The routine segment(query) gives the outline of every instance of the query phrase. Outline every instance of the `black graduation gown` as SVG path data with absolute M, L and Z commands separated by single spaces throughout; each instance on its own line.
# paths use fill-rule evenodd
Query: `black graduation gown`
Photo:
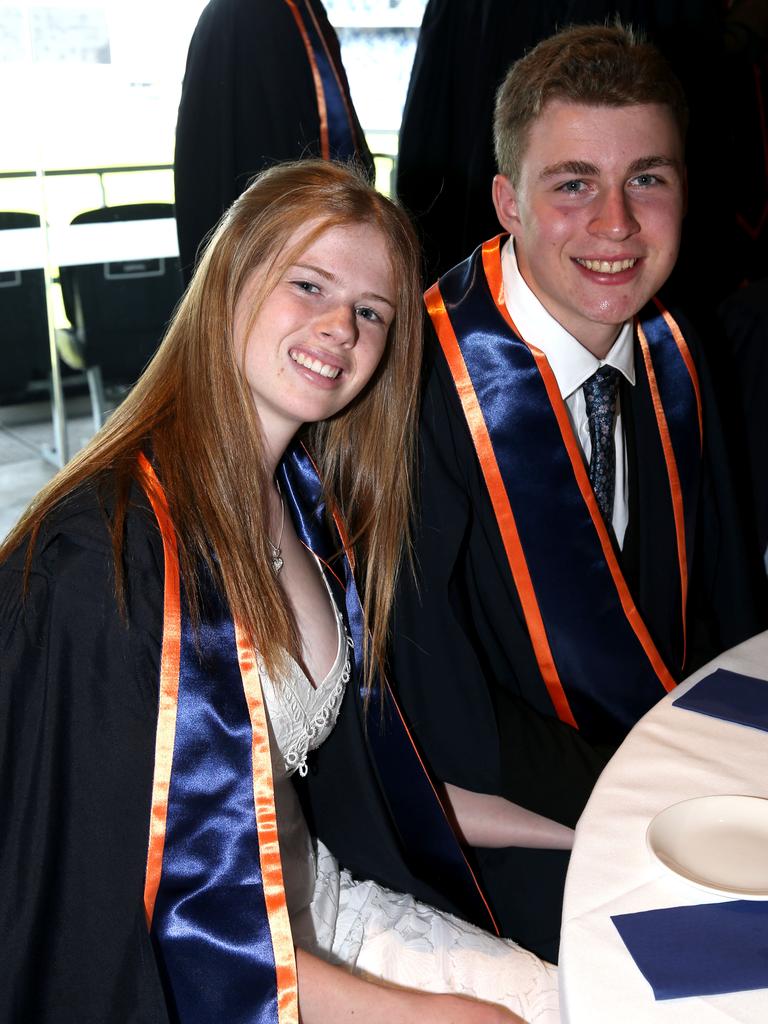
M 175 169 L 176 213 L 182 267 L 188 281 L 199 245 L 226 210 L 259 171 L 280 161 L 321 156 L 320 127 L 315 87 L 305 45 L 292 12 L 285 0 L 211 0 L 201 16 L 190 43 L 176 127 Z M 374 165 L 353 108 L 337 38 L 320 0 L 298 0 L 297 6 L 308 18 L 307 7 L 313 11 L 345 92 L 354 124 L 358 157 L 372 180 Z
M 768 405 L 765 400 L 768 389 L 768 277 L 736 291 L 720 306 L 719 313 L 724 332 L 722 351 L 723 358 L 729 361 L 737 381 L 736 406 L 741 418 L 741 437 L 732 457 L 746 462 L 760 550 L 765 551 L 768 546 L 768 479 L 765 472 L 768 447 Z
M 23 598 L 24 549 L 17 550 L 0 569 L 0 965 L 0 1022 L 30 1024 L 165 1024 L 174 1016 L 167 1006 L 143 908 L 158 706 L 163 620 L 163 547 L 157 523 L 142 493 L 136 490 L 127 518 L 124 551 L 126 609 L 122 617 L 116 603 L 111 543 L 104 511 L 92 490 L 83 487 L 46 521 L 32 560 L 27 597 Z M 308 758 L 309 776 L 301 785 L 310 823 L 343 864 L 352 871 L 454 913 L 462 911 L 418 865 L 412 874 L 410 855 L 401 842 L 374 773 L 361 726 L 359 704 L 349 686 L 332 737 Z
M 614 748 L 586 742 L 577 731 L 556 718 L 538 668 L 481 471 L 451 375 L 435 341 L 428 353 L 421 427 L 419 519 L 415 540 L 416 578 L 405 572 L 399 585 L 395 615 L 392 669 L 400 701 L 436 778 L 473 790 L 496 793 L 573 827 L 598 776 Z M 705 446 L 689 598 L 689 658 L 685 672 L 764 627 L 765 619 L 756 591 L 755 568 L 744 550 L 741 527 L 731 493 L 719 429 L 705 372 L 701 368 Z M 666 581 L 678 571 L 673 543 L 665 547 L 659 538 L 674 536 L 665 519 L 668 503 L 657 500 L 668 486 L 649 395 L 622 384 L 622 416 L 627 434 L 630 481 L 630 520 L 620 562 L 634 599 L 655 641 L 654 625 L 677 613 L 675 594 Z M 556 959 L 567 854 L 558 851 L 474 850 L 479 874 L 503 932 L 547 959 Z
M 152 786 L 162 620 L 162 547 L 147 512 L 129 517 L 126 545 L 127 609 L 131 629 L 121 619 L 115 604 L 111 548 L 100 510 L 91 497 L 59 512 L 46 529 L 35 551 L 26 601 L 22 601 L 22 550 L 0 568 L 0 895 L 0 1021 L 30 1024 L 165 1024 L 169 1019 L 142 904 Z

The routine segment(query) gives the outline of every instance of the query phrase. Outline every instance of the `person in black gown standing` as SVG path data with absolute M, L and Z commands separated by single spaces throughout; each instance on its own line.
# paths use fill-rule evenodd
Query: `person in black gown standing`
M 201 245 L 228 207 L 261 169 L 284 160 L 311 158 L 354 160 L 362 165 L 370 182 L 373 178 L 373 162 L 353 106 L 338 40 L 320 0 L 211 0 L 201 15 L 190 44 L 178 114 L 174 168 L 178 238 L 183 272 L 188 283 Z

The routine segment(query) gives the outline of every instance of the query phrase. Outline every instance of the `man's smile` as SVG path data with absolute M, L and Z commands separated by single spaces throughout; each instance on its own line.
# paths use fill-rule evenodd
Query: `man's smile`
M 633 268 L 637 261 L 637 257 L 611 261 L 575 258 L 575 261 L 590 271 L 605 274 L 615 274 Z

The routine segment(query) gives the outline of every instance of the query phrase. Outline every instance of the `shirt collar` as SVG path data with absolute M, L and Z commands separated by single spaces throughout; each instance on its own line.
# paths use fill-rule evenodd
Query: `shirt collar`
M 600 361 L 558 323 L 544 307 L 525 282 L 518 268 L 512 236 L 502 247 L 502 272 L 505 303 L 524 339 L 539 348 L 545 355 L 557 382 L 563 399 L 567 399 L 601 366 L 607 364 L 621 372 L 631 385 L 635 384 L 634 352 L 634 335 L 632 321 L 625 322 L 616 340 L 604 359 Z

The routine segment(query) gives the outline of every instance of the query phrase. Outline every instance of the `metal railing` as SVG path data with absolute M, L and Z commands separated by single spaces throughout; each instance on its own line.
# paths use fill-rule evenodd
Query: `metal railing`
M 40 171 L 43 177 L 56 177 L 97 176 L 102 198 L 102 205 L 107 206 L 104 176 L 108 174 L 160 171 L 173 171 L 173 164 L 164 164 L 135 165 L 77 168 L 51 169 Z M 15 179 L 34 178 L 39 176 L 37 171 L 22 170 L 20 171 L 6 171 L 0 172 L 0 180 L 7 179 Z
M 39 453 L 59 467 L 66 462 L 69 455 L 66 430 L 66 417 L 60 370 L 55 347 L 52 300 L 48 287 L 46 293 L 51 341 L 52 377 L 46 388 L 50 387 L 52 400 L 51 407 L 54 442 L 52 446 L 46 445 Z M 49 169 L 40 171 L 28 170 L 0 171 L 0 181 L 12 179 L 77 177 L 97 177 L 102 205 L 107 206 L 107 188 L 105 179 L 112 175 L 121 174 L 173 171 L 173 163 L 128 165 Z M 394 191 L 394 176 L 396 168 L 396 156 L 392 153 L 377 151 L 372 153 L 376 166 L 377 187 L 386 194 L 391 195 Z M 46 277 L 49 283 L 55 284 L 57 280 L 50 253 L 41 263 L 46 269 Z M 373 132 L 367 133 L 371 141 L 377 136 L 391 133 Z M 50 239 L 50 233 L 42 224 L 40 230 Z M 101 230 L 110 226 L 98 225 Z M 48 239 L 45 244 L 47 249 L 49 243 Z

